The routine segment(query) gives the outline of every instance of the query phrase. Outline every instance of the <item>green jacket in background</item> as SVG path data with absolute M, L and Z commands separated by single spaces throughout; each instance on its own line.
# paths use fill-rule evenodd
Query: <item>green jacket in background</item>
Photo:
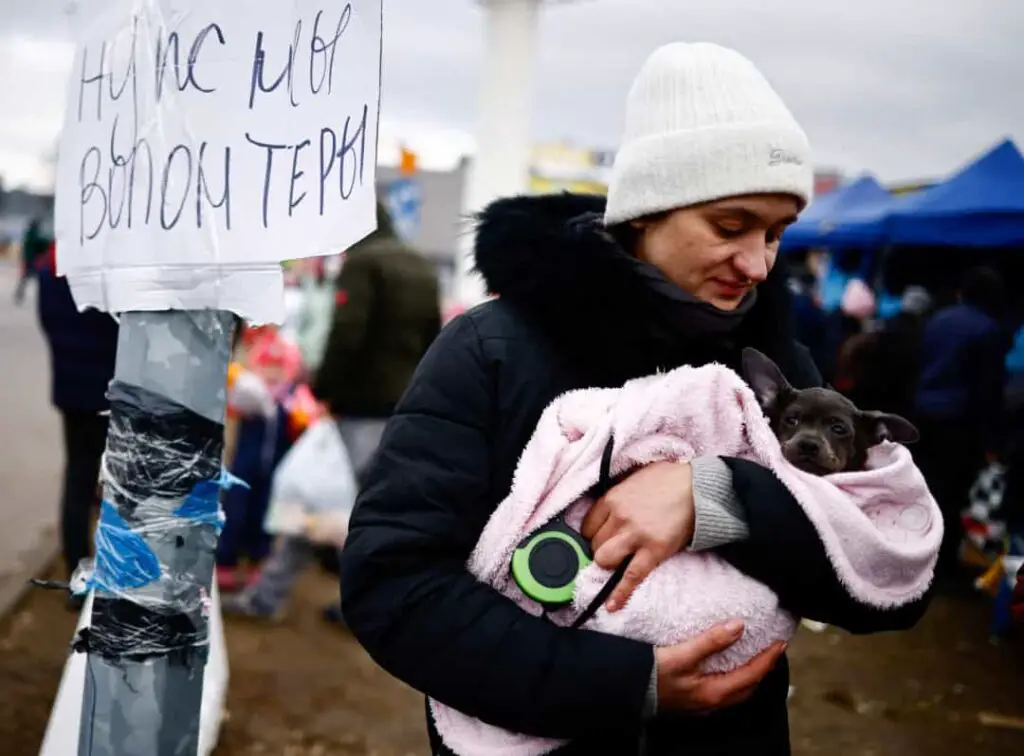
M 51 239 L 49 235 L 45 233 L 42 222 L 34 218 L 28 225 L 22 239 L 21 255 L 24 274 L 32 274 L 38 259 L 47 253 Z
M 377 205 L 378 230 L 348 250 L 336 284 L 336 306 L 323 357 L 313 385 L 315 396 L 329 405 L 333 415 L 354 418 L 384 418 L 391 414 L 420 360 L 440 330 L 441 320 L 437 272 L 434 264 L 404 244 L 396 235 L 386 209 Z

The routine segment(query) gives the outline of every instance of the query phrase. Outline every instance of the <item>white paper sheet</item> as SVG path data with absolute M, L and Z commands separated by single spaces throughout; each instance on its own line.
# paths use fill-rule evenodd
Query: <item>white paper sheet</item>
M 381 0 L 344 2 L 257 0 L 107 0 L 91 4 L 78 20 L 80 39 L 68 91 L 66 119 L 59 150 L 56 218 L 58 271 L 68 276 L 78 305 L 114 310 L 222 307 L 259 322 L 279 322 L 283 315 L 279 263 L 285 260 L 340 252 L 375 229 L 375 174 L 380 91 Z

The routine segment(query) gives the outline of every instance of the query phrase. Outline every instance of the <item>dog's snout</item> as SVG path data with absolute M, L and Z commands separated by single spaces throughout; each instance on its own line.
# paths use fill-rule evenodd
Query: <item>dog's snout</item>
M 813 456 L 819 454 L 821 450 L 821 445 L 819 441 L 813 438 L 803 437 L 796 441 L 796 446 L 799 453 L 809 456 Z

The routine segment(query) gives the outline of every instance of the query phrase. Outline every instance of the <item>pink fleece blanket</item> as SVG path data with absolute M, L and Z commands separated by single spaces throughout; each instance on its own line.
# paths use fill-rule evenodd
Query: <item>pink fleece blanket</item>
M 818 477 L 798 470 L 786 461 L 751 389 L 732 370 L 715 365 L 698 368 L 685 367 L 630 382 L 619 389 L 583 389 L 560 396 L 546 409 L 520 459 L 510 493 L 491 516 L 467 565 L 469 572 L 537 616 L 542 608 L 521 593 L 508 570 L 512 553 L 522 538 L 564 511 L 567 521 L 577 528 L 591 502 L 584 494 L 598 481 L 602 453 L 610 436 L 614 438 L 612 476 L 657 460 L 688 460 L 707 455 L 741 457 L 771 468 L 793 494 L 817 530 L 838 577 L 855 599 L 879 607 L 897 607 L 920 597 L 930 584 L 942 534 L 941 513 L 906 448 L 889 442 L 871 449 L 866 470 Z M 781 609 L 774 593 L 711 553 L 682 552 L 663 563 L 638 587 L 627 606 L 612 615 L 602 608 L 584 627 L 661 646 L 674 644 L 730 619 L 744 620 L 744 636 L 727 650 L 707 659 L 706 671 L 721 672 L 737 667 L 778 640 L 789 640 L 795 631 L 797 619 Z M 440 737 L 453 752 L 469 756 L 538 756 L 558 748 L 564 742 L 513 733 L 484 723 L 432 700 L 431 707 Z M 593 563 L 578 576 L 574 605 L 549 616 L 559 625 L 567 625 L 588 605 L 611 575 Z

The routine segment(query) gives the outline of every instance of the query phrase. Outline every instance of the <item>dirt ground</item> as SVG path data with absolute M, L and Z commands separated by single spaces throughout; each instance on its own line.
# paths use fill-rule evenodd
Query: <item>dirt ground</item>
M 1024 753 L 1024 730 L 983 724 L 980 717 L 987 714 L 1024 718 L 1024 655 L 987 641 L 987 607 L 983 600 L 940 598 L 919 628 L 908 634 L 855 638 L 831 629 L 819 634 L 803 629 L 791 647 L 794 693 L 791 701 L 793 745 L 796 756 L 964 756 L 1019 756 Z M 405 756 L 426 754 L 422 698 L 375 667 L 351 637 L 321 623 L 318 609 L 334 596 L 334 582 L 325 575 L 311 574 L 302 582 L 293 612 L 282 625 L 270 627 L 243 621 L 228 622 L 231 675 L 228 712 L 217 756 L 267 755 L 282 756 Z M 0 749 L 7 756 L 34 756 L 38 751 L 75 621 L 57 594 L 35 590 L 0 631 Z

